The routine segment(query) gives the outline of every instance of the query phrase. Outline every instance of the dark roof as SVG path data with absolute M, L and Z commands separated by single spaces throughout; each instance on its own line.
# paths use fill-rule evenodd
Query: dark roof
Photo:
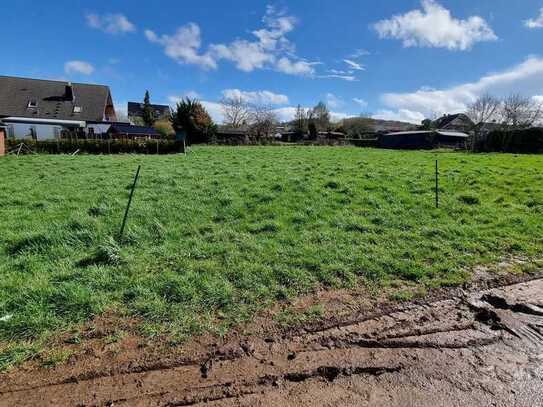
M 466 114 L 460 113 L 458 114 L 454 114 L 442 116 L 442 117 L 434 121 L 434 125 L 439 129 L 444 128 L 450 124 L 456 119 L 460 119 L 467 125 L 473 126 L 473 122 L 472 121 Z
M 156 129 L 151 127 L 135 126 L 129 124 L 121 123 L 113 123 L 110 127 L 109 132 L 113 132 L 119 134 L 128 134 L 155 135 L 159 135 Z
M 143 117 L 143 103 L 135 102 L 128 102 L 128 117 Z M 162 117 L 170 114 L 170 107 L 166 105 L 151 104 L 150 106 L 154 111 L 156 117 Z
M 59 81 L 0 76 L 0 116 L 11 116 L 29 118 L 65 120 L 100 121 L 104 120 L 106 106 L 112 103 L 109 87 L 101 85 L 74 83 Z M 74 97 L 73 101 L 67 87 L 71 85 Z M 81 112 L 74 112 L 74 106 L 81 107 Z M 35 103 L 36 107 L 29 107 L 30 102 Z

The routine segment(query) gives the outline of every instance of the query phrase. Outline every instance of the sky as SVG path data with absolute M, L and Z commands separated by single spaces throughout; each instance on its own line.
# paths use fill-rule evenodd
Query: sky
M 310 107 L 323 100 L 337 119 L 363 114 L 378 118 L 420 123 L 421 119 L 462 111 L 480 95 L 489 93 L 498 96 L 520 93 L 543 103 L 543 0 L 397 0 L 393 1 L 355 0 L 303 0 L 274 2 L 255 0 L 210 1 L 161 1 L 135 2 L 126 0 L 56 1 L 3 0 L 1 7 L 2 60 L 0 74 L 110 85 L 117 111 L 126 111 L 126 101 L 142 101 L 145 90 L 149 90 L 152 103 L 171 104 L 186 96 L 199 98 L 217 122 L 223 120 L 219 102 L 223 97 L 240 96 L 249 102 L 272 105 L 282 120 L 292 119 L 296 106 Z

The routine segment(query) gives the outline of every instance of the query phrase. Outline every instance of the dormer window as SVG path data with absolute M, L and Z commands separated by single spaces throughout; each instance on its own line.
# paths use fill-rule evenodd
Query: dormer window
M 73 113 L 81 113 L 82 111 L 82 107 L 80 106 L 74 106 L 73 109 Z
M 37 100 L 29 100 L 28 103 L 27 108 L 37 108 Z

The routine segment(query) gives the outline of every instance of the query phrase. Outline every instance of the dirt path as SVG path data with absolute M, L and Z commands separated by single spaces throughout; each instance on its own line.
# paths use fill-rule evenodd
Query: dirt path
M 204 404 L 214 406 L 310 406 L 317 405 L 340 406 L 543 406 L 543 279 L 486 290 L 460 293 L 451 298 L 422 304 L 412 304 L 333 326 L 317 326 L 303 333 L 289 336 L 244 336 L 218 347 L 209 355 L 201 354 L 186 358 L 128 365 L 116 371 L 95 370 L 47 373 L 19 372 L 4 376 L 0 383 L 0 406 L 49 405 L 181 406 Z

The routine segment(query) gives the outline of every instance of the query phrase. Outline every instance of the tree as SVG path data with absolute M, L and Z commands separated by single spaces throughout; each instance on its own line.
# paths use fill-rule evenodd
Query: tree
M 326 104 L 324 102 L 320 101 L 313 109 L 314 124 L 316 125 L 318 131 L 328 131 L 330 128 L 330 114 Z
M 316 140 L 318 136 L 318 130 L 316 125 L 314 121 L 313 120 L 309 122 L 308 128 L 309 134 L 309 138 L 312 140 Z
M 170 120 L 175 131 L 184 131 L 187 136 L 187 141 L 190 143 L 204 143 L 209 142 L 210 138 L 216 132 L 216 127 L 213 121 L 203 105 L 197 99 L 191 99 L 187 97 L 178 102 L 171 116 Z
M 174 137 L 176 133 L 170 121 L 166 119 L 161 119 L 163 120 L 157 120 L 153 125 L 153 126 L 161 136 L 163 139 L 172 138 Z
M 424 119 L 421 123 L 421 129 L 426 131 L 435 129 L 435 125 L 433 120 L 429 119 Z
M 351 118 L 343 119 L 341 122 L 341 128 L 338 128 L 338 130 L 346 134 L 350 138 L 362 138 L 367 137 L 367 133 L 373 133 L 375 128 L 374 121 L 371 117 L 353 117 Z
M 476 129 L 480 128 L 484 123 L 495 122 L 498 118 L 498 114 L 502 103 L 499 99 L 488 94 L 486 94 L 481 96 L 474 102 L 470 105 L 468 107 L 466 114 L 474 123 Z
M 143 107 L 143 121 L 145 125 L 149 127 L 153 126 L 154 123 L 156 119 L 154 116 L 154 111 L 150 103 L 150 96 L 148 91 L 146 90 L 144 98 Z
M 267 105 L 253 105 L 251 108 L 251 112 L 250 123 L 251 121 L 250 131 L 251 135 L 258 137 L 256 138 L 264 137 L 268 137 L 273 136 L 276 131 L 277 126 L 278 122 L 278 118 L 275 112 L 271 106 Z
M 543 114 L 542 105 L 531 98 L 523 96 L 519 94 L 512 94 L 505 98 L 501 104 L 501 108 L 499 114 L 501 124 L 517 129 L 528 128 L 539 122 L 543 119 Z
M 302 135 L 307 133 L 308 129 L 308 114 L 306 110 L 298 104 L 296 111 L 294 121 L 294 130 L 297 134 Z
M 248 124 L 251 114 L 250 107 L 246 101 L 240 96 L 234 97 L 223 98 L 220 103 L 224 118 L 223 123 L 227 126 L 233 128 L 240 128 Z

